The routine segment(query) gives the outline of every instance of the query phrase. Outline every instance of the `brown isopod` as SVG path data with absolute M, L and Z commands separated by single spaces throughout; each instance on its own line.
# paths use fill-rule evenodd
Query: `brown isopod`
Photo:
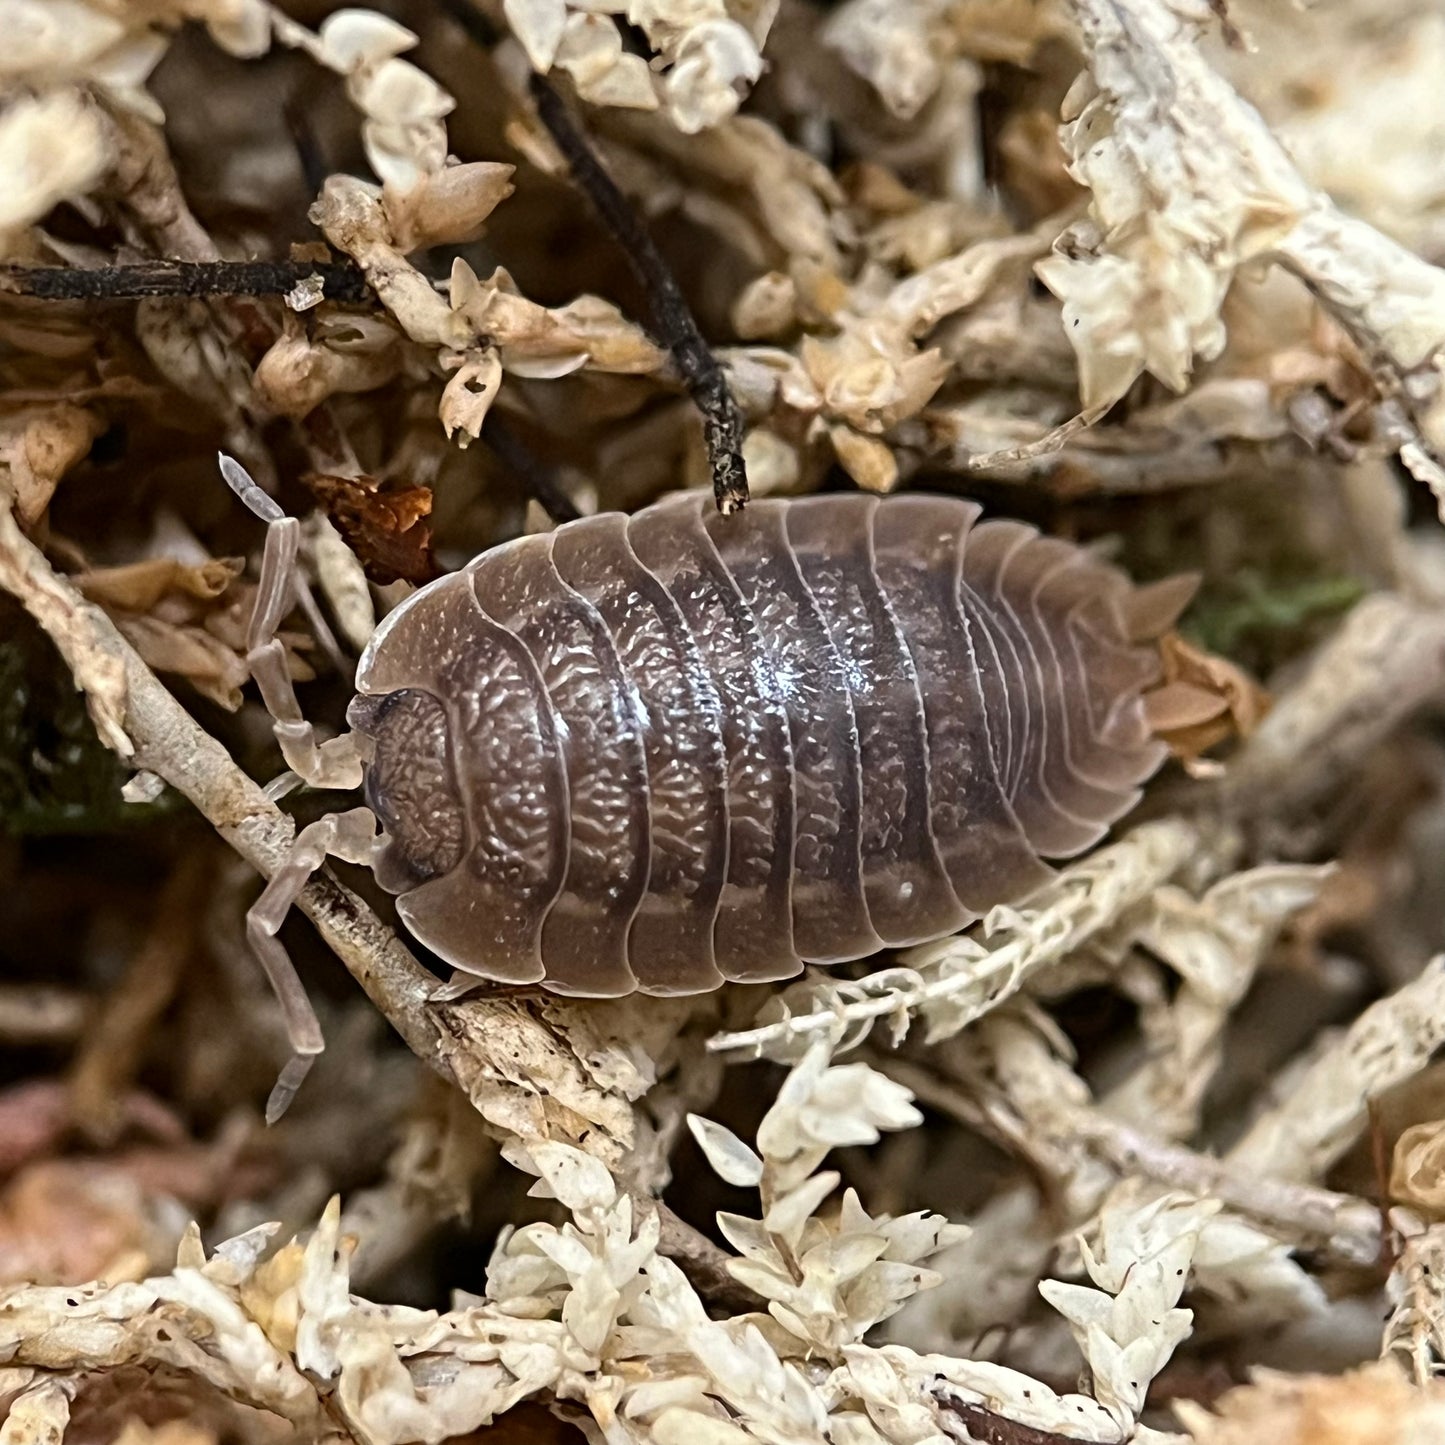
M 300 714 L 275 631 L 291 600 L 298 527 L 227 457 L 225 477 L 269 528 L 249 657 L 290 769 L 308 783 L 364 788 L 367 805 L 306 826 L 248 916 L 248 932 L 284 1007 L 295 1056 L 271 1096 L 270 1118 L 283 1110 L 322 1043 L 318 1022 L 275 932 L 308 878 L 328 855 L 371 865 L 413 935 L 461 976 L 590 997 L 702 993 L 730 981 L 764 981 L 945 935 L 1049 880 L 1047 863 L 1090 847 L 1128 809 L 1165 754 L 1146 724 L 1142 692 L 1158 678 L 1157 638 L 1189 598 L 1189 578 L 1139 588 L 1087 551 L 1011 521 L 980 521 L 978 505 L 949 497 L 837 495 L 760 502 L 724 518 L 700 494 L 670 498 L 632 515 L 602 514 L 502 545 L 416 592 L 381 622 L 358 663 L 350 733 L 320 744 Z

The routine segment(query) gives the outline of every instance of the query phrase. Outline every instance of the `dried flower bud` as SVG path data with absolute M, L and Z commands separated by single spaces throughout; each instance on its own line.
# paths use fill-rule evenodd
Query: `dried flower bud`
M 9 234 L 41 220 L 59 201 L 84 193 L 98 181 L 108 161 L 98 114 L 73 91 L 57 91 L 50 94 L 17 98 L 0 115 L 0 242 Z
M 845 425 L 836 425 L 829 428 L 829 436 L 839 461 L 852 478 L 865 490 L 882 493 L 890 491 L 896 486 L 899 475 L 898 462 L 891 447 L 879 438 L 866 436 Z
M 445 386 L 439 408 L 439 416 L 449 440 L 459 430 L 462 434 L 458 443 L 464 447 L 469 440 L 479 436 L 486 416 L 499 391 L 502 373 L 501 359 L 494 349 L 489 348 L 484 351 L 469 353 Z
M 749 340 L 778 337 L 792 328 L 797 322 L 797 291 L 793 278 L 784 272 L 771 271 L 757 278 L 742 290 L 732 307 L 732 323 L 739 336 Z
M 1401 1134 L 1395 1146 L 1390 1181 L 1390 1195 L 1396 1201 L 1410 1205 L 1432 1218 L 1445 1217 L 1445 1121 L 1433 1120 L 1412 1125 Z
M 511 180 L 515 167 L 490 161 L 451 165 L 421 178 L 415 185 L 403 191 L 391 186 L 383 188 L 382 204 L 396 245 L 403 253 L 438 244 L 459 244 L 476 239 L 494 208 L 512 192 Z

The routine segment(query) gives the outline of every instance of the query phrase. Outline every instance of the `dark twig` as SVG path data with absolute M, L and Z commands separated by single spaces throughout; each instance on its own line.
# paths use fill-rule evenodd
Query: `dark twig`
M 1027 1425 L 996 1413 L 980 1405 L 961 1399 L 950 1391 L 937 1391 L 934 1397 L 943 1408 L 955 1417 L 966 1432 L 966 1438 L 976 1445 L 1086 1445 L 1081 1439 Z
M 632 206 L 600 162 L 555 89 L 541 75 L 531 75 L 531 93 L 543 123 L 567 161 L 573 179 L 588 198 L 623 251 L 648 296 L 655 334 L 673 357 L 702 418 L 718 510 L 725 514 L 741 509 L 748 501 L 748 485 L 741 451 L 742 419 L 721 367 L 701 333 L 677 281 Z
M 566 160 L 574 182 L 586 194 L 603 223 L 623 251 L 649 300 L 653 335 L 670 354 L 702 418 L 718 508 L 724 515 L 745 507 L 749 495 L 745 465 L 741 454 L 742 420 L 725 374 L 701 333 L 680 286 L 630 202 L 610 176 L 556 90 L 542 75 L 531 75 L 531 93 L 541 121 Z M 498 38 L 492 23 L 468 0 L 437 0 L 438 5 L 479 45 L 490 48 Z
M 512 430 L 494 411 L 486 419 L 481 439 L 507 468 L 516 474 L 528 493 L 541 505 L 553 522 L 559 525 L 580 519 L 581 514 L 560 484 L 554 470 L 530 452 Z
M 153 297 L 268 296 L 286 294 L 311 276 L 321 276 L 326 299 L 359 303 L 369 294 L 362 271 L 352 262 L 195 261 L 143 260 L 99 267 L 0 265 L 0 293 L 50 300 L 91 301 L 117 301 Z

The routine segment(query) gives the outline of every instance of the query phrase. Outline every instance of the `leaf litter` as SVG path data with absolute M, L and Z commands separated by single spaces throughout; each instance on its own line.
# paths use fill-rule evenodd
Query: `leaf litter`
M 1445 170 L 1438 14 L 1415 0 L 1298 10 L 1186 0 L 842 0 L 411 0 L 388 11 L 264 0 L 0 0 L 9 48 L 0 79 L 0 863 L 7 901 L 0 1000 L 0 1440 L 98 1442 L 588 1440 L 594 1445 L 911 1445 L 1423 1440 L 1445 1419 L 1445 1095 L 1433 1057 L 1445 1039 L 1440 908 L 1445 677 Z M 260 1125 L 283 1034 L 241 931 L 256 883 L 225 846 L 267 872 L 324 800 L 257 787 L 281 771 L 245 663 L 258 535 L 213 477 L 223 448 L 304 521 L 303 569 L 317 596 L 281 633 L 309 717 L 340 727 L 352 657 L 410 589 L 556 516 L 635 506 L 715 474 L 686 366 L 547 117 L 541 76 L 657 244 L 736 398 L 753 494 L 942 489 L 1108 551 L 1146 579 L 1197 570 L 1201 600 L 1166 646 L 1150 720 L 1175 755 L 1138 812 L 1037 896 L 956 936 L 853 967 L 696 999 L 587 1002 L 500 992 L 448 999 L 354 874 L 309 889 L 294 937 L 331 1046 L 290 1116 Z M 179 267 L 176 294 L 124 292 L 126 267 Z

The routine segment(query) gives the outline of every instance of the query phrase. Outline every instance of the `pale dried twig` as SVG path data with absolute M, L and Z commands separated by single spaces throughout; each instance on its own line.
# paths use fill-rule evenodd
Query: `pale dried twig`
M 1382 1237 L 1379 1207 L 1354 1196 L 1233 1167 L 1227 1162 L 1151 1135 L 1113 1117 L 1097 1106 L 1076 1103 L 1062 1091 L 1052 1090 L 1059 1109 L 1047 1130 L 1108 1165 L 1116 1178 L 1143 1177 L 1168 1189 L 1211 1198 L 1305 1248 L 1317 1249 L 1338 1262 L 1358 1267 L 1373 1265 L 1379 1259 Z M 920 1100 L 974 1127 L 987 1127 L 986 1113 L 975 1093 L 921 1063 L 881 1054 L 874 1059 L 875 1066 L 912 1090 Z M 1040 1121 L 1029 1118 L 1022 1127 L 1036 1131 Z
M 1342 777 L 1349 776 L 1371 750 L 1396 730 L 1406 717 L 1445 698 L 1445 610 L 1392 593 L 1377 593 L 1360 602 L 1312 661 L 1306 674 L 1284 695 L 1228 767 L 1220 788 L 1223 804 L 1234 813 L 1271 823 L 1302 815 L 1336 790 Z
M 1022 908 L 997 909 L 983 923 L 981 940 L 970 934 L 905 951 L 900 968 L 882 970 L 859 981 L 819 984 L 807 1010 L 746 1030 L 720 1034 L 708 1041 L 710 1050 L 776 1056 L 819 1034 L 856 1044 L 880 1018 L 904 1023 L 916 1013 L 931 1015 L 930 1038 L 954 1033 L 1018 991 L 1030 977 L 1065 957 L 1187 866 L 1203 872 L 1225 865 L 1230 844 L 1208 828 L 1178 817 L 1143 824 L 1120 842 L 1075 864 Z
M 1421 1070 L 1445 1040 L 1445 958 L 1437 958 L 1414 980 L 1371 1006 L 1324 1052 L 1312 1061 L 1286 1098 L 1263 1114 L 1225 1157 L 1230 1168 L 1241 1171 L 1264 1170 L 1283 1180 L 1319 1179 L 1367 1128 L 1369 1100 Z
M 636 1123 L 626 1089 L 645 1087 L 623 1076 L 603 1085 L 592 1078 L 579 1054 L 598 1038 L 595 1012 L 551 1000 L 540 1015 L 522 999 L 490 995 L 449 1003 L 432 1002 L 437 982 L 359 898 L 329 877 L 319 877 L 305 890 L 298 905 L 417 1056 L 455 1081 L 496 1129 L 523 1137 L 584 1136 L 591 1148 L 616 1163 L 636 1141 Z M 19 599 L 53 639 L 82 690 L 109 746 L 137 767 L 161 777 L 185 795 L 238 853 L 267 877 L 286 856 L 294 826 L 166 691 L 102 611 L 79 596 L 20 530 L 8 505 L 0 505 L 0 585 Z M 652 1002 L 648 1017 L 655 1022 L 680 1016 Z M 575 1049 L 566 1042 L 574 1027 L 580 1042 Z

